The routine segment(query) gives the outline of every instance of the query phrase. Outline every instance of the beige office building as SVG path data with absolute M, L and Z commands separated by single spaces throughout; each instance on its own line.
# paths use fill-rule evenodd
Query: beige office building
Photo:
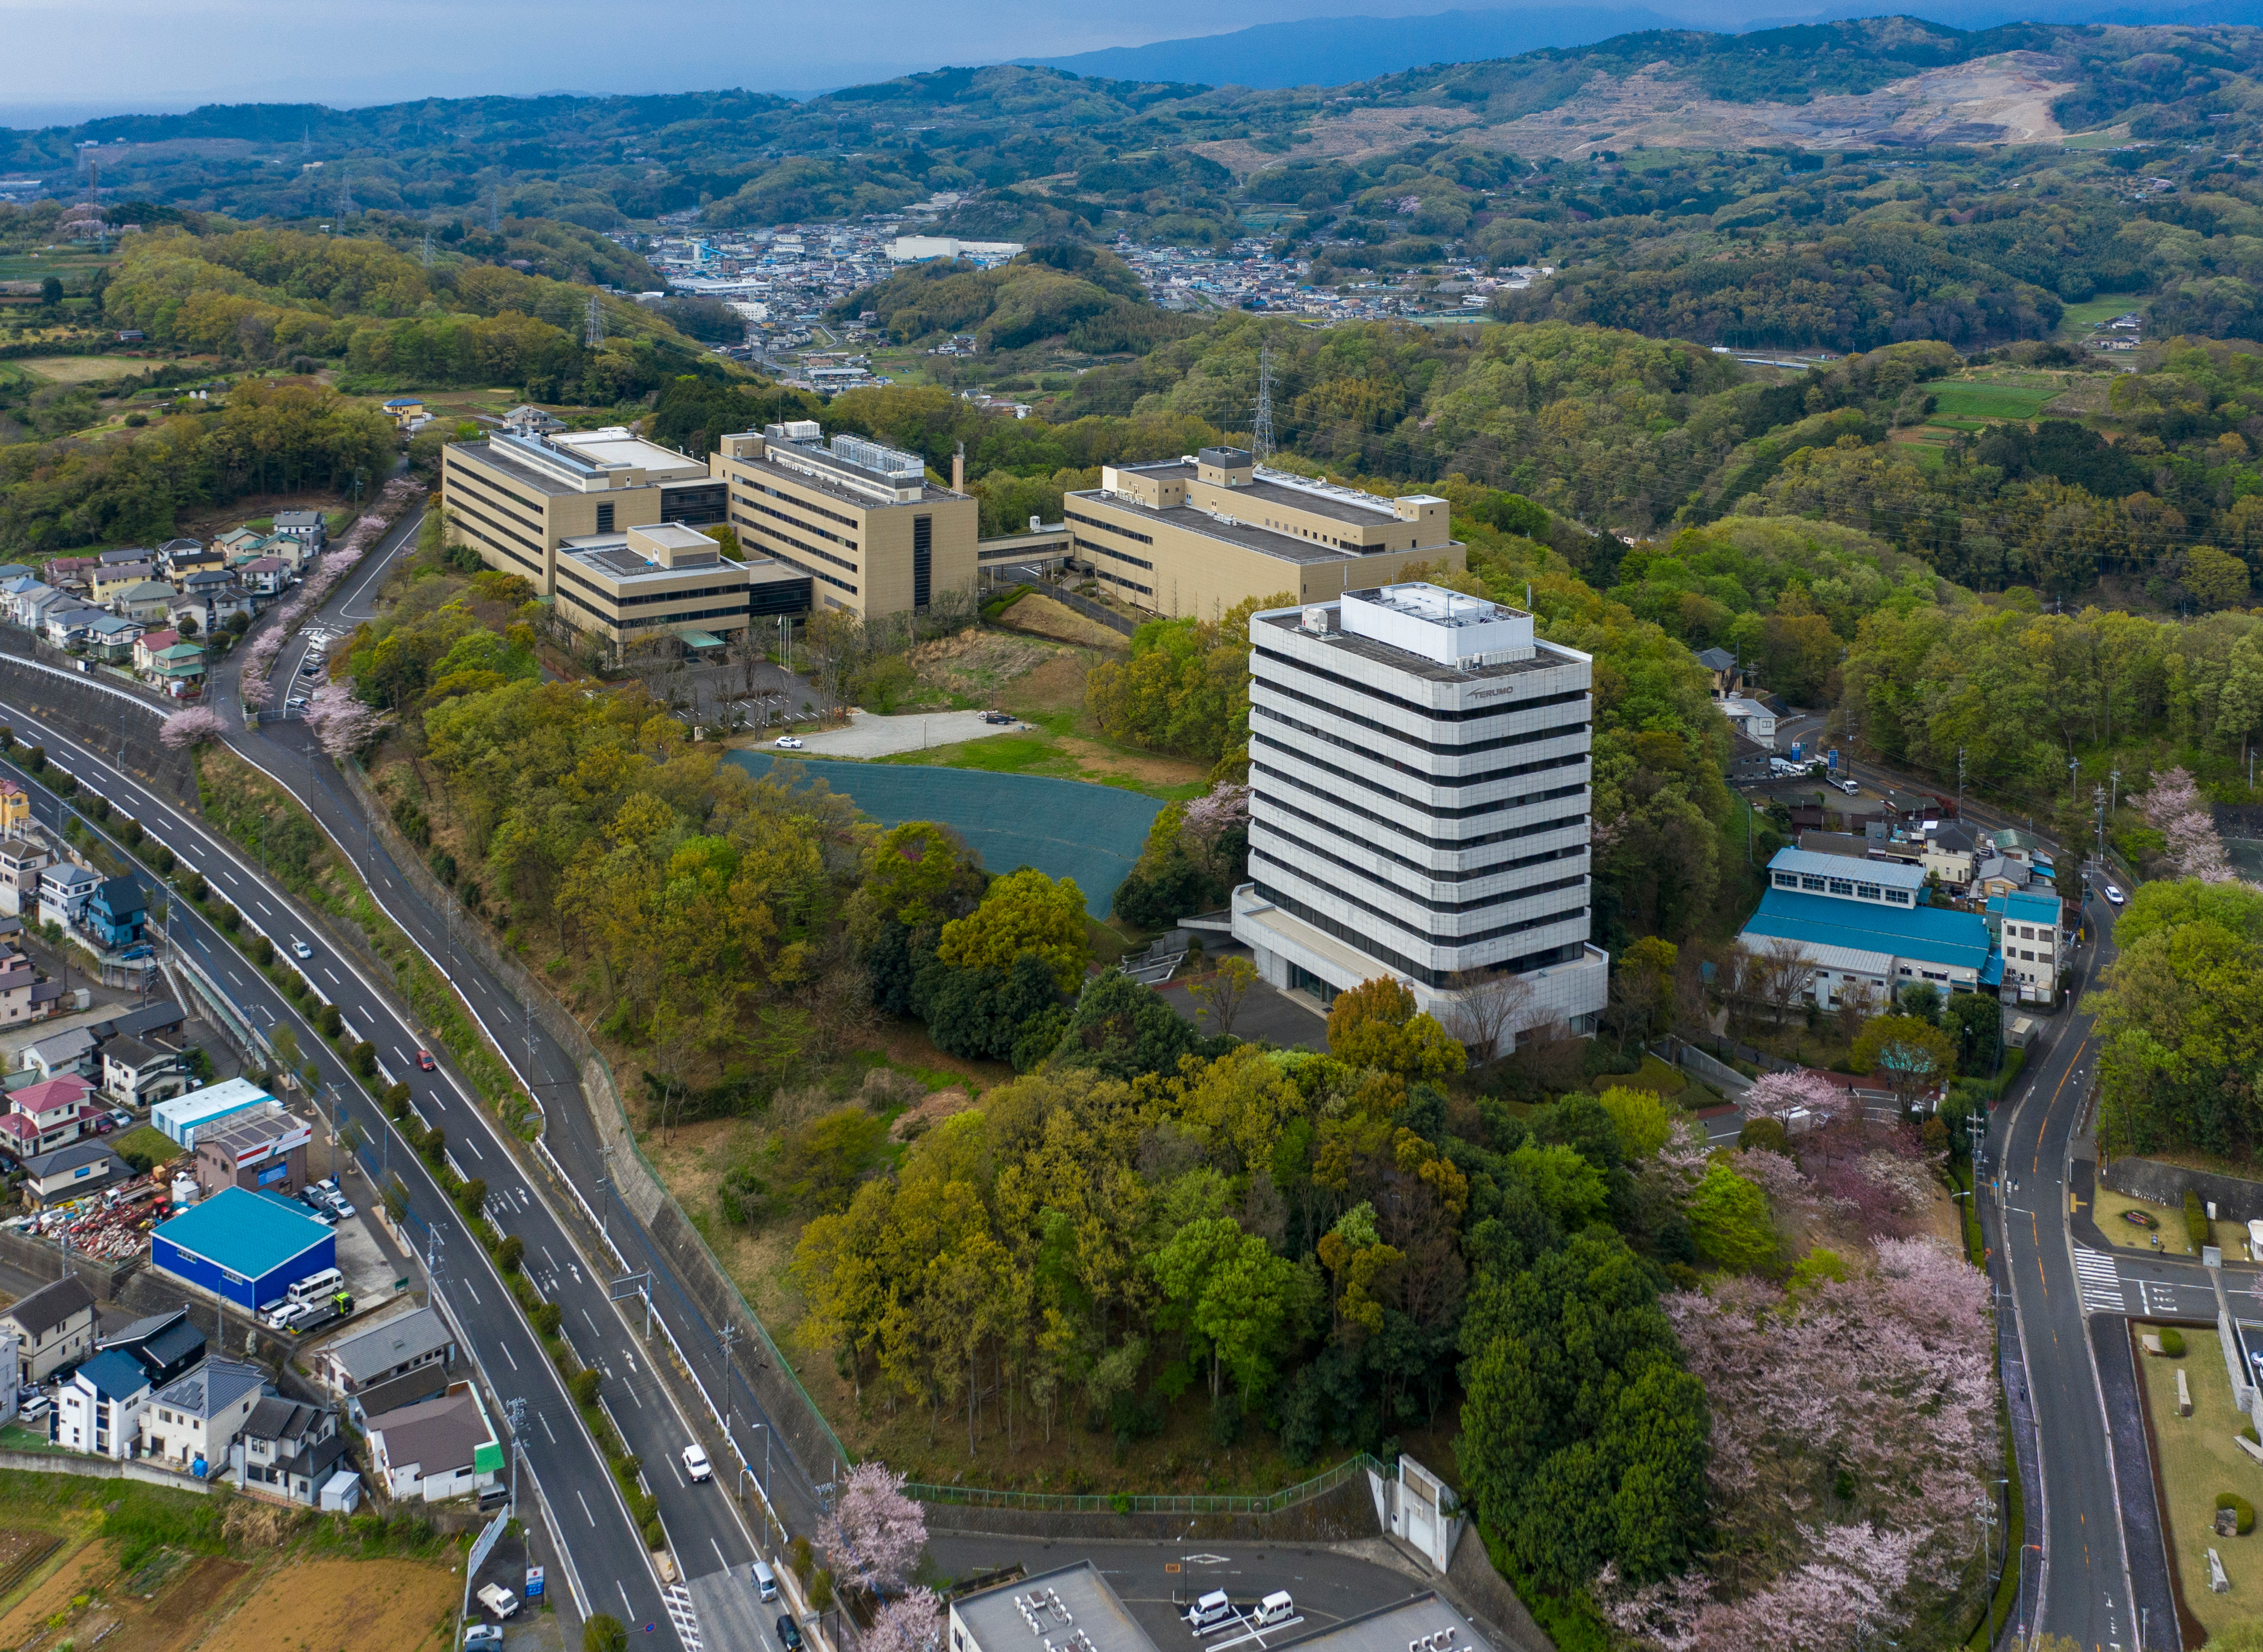
M 443 498 L 457 541 L 473 546 L 489 567 L 523 576 L 546 598 L 559 596 L 559 548 L 563 543 L 671 522 L 698 527 L 724 520 L 723 489 L 702 462 L 615 427 L 591 431 L 548 435 L 495 431 L 484 440 L 444 447 Z
M 562 541 L 556 553 L 556 612 L 574 629 L 602 638 L 618 655 L 627 647 L 662 632 L 672 634 L 695 654 L 716 648 L 759 617 L 804 613 L 808 606 L 809 579 L 770 559 L 733 561 L 704 533 L 675 523 Z
M 728 519 L 747 551 L 770 556 L 811 578 L 814 603 L 868 618 L 927 608 L 937 592 L 973 589 L 977 582 L 980 509 L 976 498 L 929 482 L 922 458 L 846 434 L 824 441 L 815 421 L 794 421 L 753 432 L 725 435 L 708 461 L 714 478 L 728 486 Z
M 1246 600 L 1286 595 L 1297 604 L 1334 602 L 1346 591 L 1393 583 L 1419 564 L 1456 572 L 1466 567 L 1465 547 L 1451 539 L 1448 501 L 1422 494 L 1390 499 L 1258 466 L 1246 449 L 1211 448 L 1174 461 L 1103 467 L 1099 489 L 1068 494 L 1065 508 L 1075 558 L 1121 599 L 1165 615 L 1214 619 Z

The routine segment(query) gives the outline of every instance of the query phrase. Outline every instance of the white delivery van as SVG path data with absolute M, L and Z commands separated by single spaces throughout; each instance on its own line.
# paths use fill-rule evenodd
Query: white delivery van
M 1186 1614 L 1189 1628 L 1198 1633 L 1228 1620 L 1233 1615 L 1231 1602 L 1225 1590 L 1216 1590 L 1202 1595 Z
M 758 1560 L 753 1565 L 751 1576 L 758 1594 L 758 1601 L 763 1603 L 773 1602 L 777 1598 L 777 1583 L 775 1575 L 767 1562 Z
M 1261 1628 L 1284 1622 L 1297 1614 L 1292 1598 L 1288 1591 L 1277 1591 L 1264 1597 L 1255 1615 L 1255 1624 Z

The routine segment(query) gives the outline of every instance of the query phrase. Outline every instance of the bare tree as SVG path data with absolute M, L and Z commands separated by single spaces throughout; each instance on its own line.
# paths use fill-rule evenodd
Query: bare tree
M 1775 938 L 1767 941 L 1754 955 L 1759 998 L 1782 1019 L 1803 1014 L 1806 1005 L 1811 1002 L 1818 962 L 1801 942 L 1785 938 Z
M 1206 1007 L 1197 1012 L 1198 1017 L 1211 1023 L 1211 1032 L 1233 1035 L 1234 1018 L 1260 977 L 1254 965 L 1247 959 L 1236 955 L 1222 959 L 1212 972 L 1189 987 L 1189 995 L 1202 1000 Z
M 669 634 L 649 634 L 622 645 L 622 664 L 643 685 L 648 696 L 655 701 L 667 701 L 671 680 L 683 670 L 683 644 L 679 639 Z
M 1445 1018 L 1447 1029 L 1479 1063 L 1506 1057 L 1515 1050 L 1520 1035 L 1536 1024 L 1534 1004 L 1536 990 L 1530 980 L 1514 973 L 1473 970 L 1453 973 L 1447 982 L 1451 999 Z

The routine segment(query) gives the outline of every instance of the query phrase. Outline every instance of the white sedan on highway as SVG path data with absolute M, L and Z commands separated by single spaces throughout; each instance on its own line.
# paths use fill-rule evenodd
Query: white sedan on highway
M 681 1454 L 688 1477 L 695 1482 L 711 1480 L 712 1473 L 712 1465 L 703 1448 L 696 1444 L 685 1447 Z

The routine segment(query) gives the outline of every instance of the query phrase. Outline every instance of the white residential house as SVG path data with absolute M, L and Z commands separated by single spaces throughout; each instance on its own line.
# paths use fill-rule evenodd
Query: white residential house
M 242 1427 L 264 1395 L 264 1375 L 257 1367 L 227 1359 L 209 1359 L 184 1376 L 157 1390 L 140 1412 L 141 1453 L 187 1469 L 202 1461 L 208 1474 L 215 1465 L 224 1464 Z
M 65 861 L 43 867 L 40 873 L 38 920 L 41 923 L 56 923 L 68 931 L 76 931 L 81 927 L 88 904 L 103 880 L 90 868 Z
M 56 1445 L 87 1454 L 123 1460 L 133 1455 L 140 1444 L 141 1414 L 151 1398 L 151 1381 L 142 1365 L 124 1350 L 112 1349 L 98 1352 L 80 1365 L 72 1377 L 57 1392 L 51 1437 Z
M 1724 695 L 1717 701 L 1732 727 L 1759 745 L 1773 750 L 1775 744 L 1776 714 L 1761 701 L 1739 695 Z
M 89 1287 L 73 1273 L 27 1294 L 0 1313 L 0 1329 L 15 1340 L 17 1383 L 43 1382 L 58 1367 L 82 1359 L 92 1349 L 97 1331 L 96 1300 Z

